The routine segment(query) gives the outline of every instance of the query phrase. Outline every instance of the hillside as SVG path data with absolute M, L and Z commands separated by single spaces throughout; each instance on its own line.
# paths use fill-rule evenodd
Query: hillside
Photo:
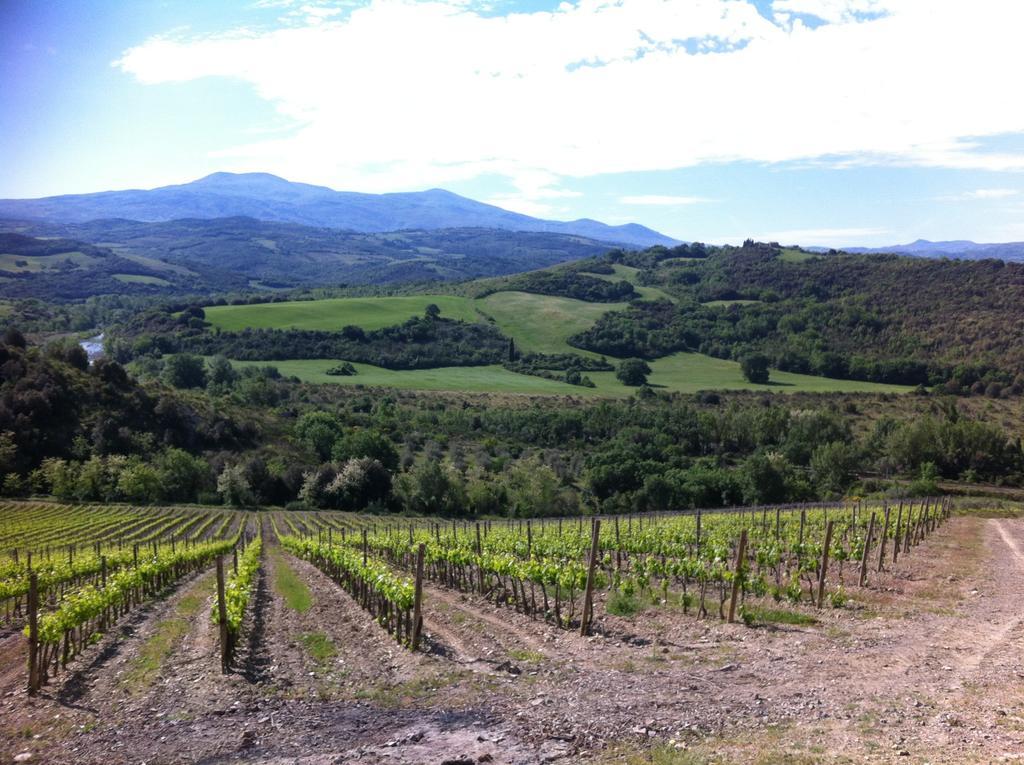
M 754 353 L 766 354 L 772 366 L 782 370 L 840 378 L 904 384 L 950 383 L 953 391 L 969 386 L 1010 385 L 1024 370 L 1024 353 L 1018 340 L 1024 328 L 1024 265 L 994 261 L 937 260 L 893 255 L 822 255 L 747 241 L 743 247 L 706 248 L 701 245 L 656 248 L 640 253 L 613 253 L 609 259 L 638 269 L 638 282 L 669 292 L 676 301 L 649 301 L 603 317 L 595 327 L 570 339 L 571 344 L 597 352 L 654 358 L 689 349 L 728 360 Z
M 421 281 L 458 280 L 517 273 L 602 254 L 613 246 L 593 239 L 555 233 L 506 231 L 497 229 L 447 229 L 363 234 L 295 224 L 259 221 L 247 217 L 146 223 L 126 220 L 101 220 L 78 224 L 0 221 L 0 230 L 7 228 L 47 240 L 13 234 L 0 249 L 0 283 L 8 297 L 78 298 L 129 291 L 212 293 L 260 288 L 268 289 L 345 284 L 396 284 Z M 22 247 L 59 237 L 69 251 L 88 250 L 104 260 L 80 258 L 57 269 L 58 259 L 32 260 L 18 268 Z M 127 283 L 121 273 L 145 278 Z
M 636 224 L 610 226 L 588 219 L 567 222 L 543 220 L 505 210 L 439 189 L 418 192 L 375 194 L 335 191 L 329 188 L 293 182 L 265 173 L 232 174 L 216 173 L 190 183 L 147 190 L 113 191 L 32 199 L 0 199 L 0 217 L 75 223 L 114 218 L 151 222 L 193 218 L 203 219 L 241 217 L 363 232 L 383 232 L 409 229 L 428 230 L 459 228 L 480 228 L 565 234 L 641 247 L 659 244 L 675 244 L 675 240 Z

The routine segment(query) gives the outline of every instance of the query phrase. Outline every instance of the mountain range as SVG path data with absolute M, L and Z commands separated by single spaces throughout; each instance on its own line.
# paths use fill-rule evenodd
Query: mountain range
M 266 173 L 235 174 L 219 172 L 189 183 L 146 190 L 124 190 L 29 199 L 0 199 L 0 218 L 71 223 L 81 223 L 101 219 L 124 219 L 143 222 L 240 217 L 365 233 L 462 228 L 478 228 L 551 233 L 578 236 L 607 243 L 635 247 L 678 244 L 678 241 L 638 224 L 611 226 L 588 218 L 567 222 L 539 219 L 480 202 L 440 189 L 417 192 L 374 194 L 336 191 L 326 187 L 294 182 Z
M 919 239 L 908 244 L 872 248 L 858 247 L 848 247 L 842 248 L 844 252 L 873 254 L 892 253 L 923 257 L 947 257 L 957 259 L 977 260 L 990 258 L 1011 261 L 1024 261 L 1024 242 L 994 243 L 977 243 L 967 240 L 933 241 Z

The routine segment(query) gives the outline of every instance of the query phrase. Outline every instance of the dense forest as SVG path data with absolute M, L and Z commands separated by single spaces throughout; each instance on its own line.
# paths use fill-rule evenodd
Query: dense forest
M 619 263 L 639 268 L 640 283 L 660 287 L 676 301 L 634 302 L 625 310 L 607 314 L 591 329 L 569 340 L 579 347 L 611 355 L 653 358 L 681 350 L 694 350 L 721 358 L 740 359 L 752 353 L 766 354 L 775 369 L 830 377 L 914 385 L 943 385 L 951 393 L 973 390 L 998 395 L 1003 388 L 1019 393 L 1024 386 L 1024 352 L 1018 340 L 1024 323 L 1019 310 L 1024 298 L 1024 266 L 996 261 L 968 262 L 879 255 L 818 254 L 747 241 L 742 248 L 684 245 L 674 248 L 657 247 L 641 252 L 614 251 L 594 263 Z
M 504 401 L 490 397 L 403 394 L 303 384 L 280 376 L 272 366 L 237 370 L 226 360 L 171 355 L 145 368 L 137 381 L 112 359 L 89 365 L 77 345 L 31 346 L 17 330 L 7 330 L 0 353 L 0 471 L 5 495 L 52 494 L 67 500 L 194 501 L 404 511 L 452 516 L 561 514 L 671 509 L 835 497 L 853 493 L 906 493 L 899 480 L 915 481 L 912 492 L 931 493 L 940 477 L 1018 485 L 1024 477 L 1024 456 L 1019 439 L 967 412 L 951 398 L 929 396 L 881 397 L 873 404 L 881 414 L 866 418 L 856 400 L 809 396 L 794 406 L 792 397 L 663 395 L 644 387 L 628 400 L 591 403 L 567 400 Z

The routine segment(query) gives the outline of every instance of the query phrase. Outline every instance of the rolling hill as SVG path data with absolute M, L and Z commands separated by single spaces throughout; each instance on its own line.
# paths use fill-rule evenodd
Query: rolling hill
M 7 249 L 0 249 L 0 282 L 6 295 L 71 298 L 160 287 L 162 292 L 217 292 L 347 284 L 393 284 L 426 281 L 450 281 L 517 273 L 605 253 L 615 245 L 574 235 L 472 228 L 374 233 L 356 233 L 327 228 L 240 218 L 217 218 L 148 223 L 125 220 L 102 220 L 73 224 L 0 221 L 0 230 L 12 232 Z M 27 266 L 17 266 L 23 251 L 55 238 L 65 243 L 68 252 L 86 249 L 102 252 L 105 260 L 78 260 L 55 270 L 59 259 L 26 262 Z M 100 264 L 108 271 L 162 278 L 147 285 L 134 281 L 81 278 Z
M 0 199 L 0 218 L 40 220 L 74 223 L 115 218 L 152 222 L 192 218 L 204 219 L 241 217 L 366 233 L 405 230 L 431 230 L 457 228 L 479 228 L 572 235 L 632 246 L 673 245 L 677 241 L 637 224 L 610 226 L 587 218 L 569 222 L 542 220 L 469 199 L 441 189 L 418 192 L 371 194 L 335 191 L 326 187 L 295 183 L 266 173 L 214 173 L 195 182 L 146 190 L 125 190 L 32 199 Z

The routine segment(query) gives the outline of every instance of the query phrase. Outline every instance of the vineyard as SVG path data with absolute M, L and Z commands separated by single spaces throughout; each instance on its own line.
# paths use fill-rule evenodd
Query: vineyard
M 485 678 L 498 677 L 523 689 L 507 692 L 521 703 L 530 692 L 523 680 L 582 656 L 602 667 L 606 657 L 632 664 L 621 652 L 656 647 L 669 655 L 690 630 L 742 636 L 791 625 L 841 624 L 910 576 L 908 566 L 942 568 L 951 545 L 931 540 L 954 516 L 950 501 L 924 498 L 899 501 L 780 506 L 593 518 L 465 521 L 342 513 L 73 506 L 15 502 L 0 506 L 0 600 L 2 604 L 5 693 L 42 702 L 61 699 L 86 676 L 118 688 L 130 665 L 108 678 L 102 657 L 131 651 L 135 628 L 145 634 L 173 621 L 159 615 L 182 602 L 197 604 L 180 621 L 182 648 L 171 642 L 160 656 L 172 663 L 177 651 L 194 651 L 179 682 L 202 682 L 214 698 L 267 698 L 287 675 L 286 696 L 375 699 L 404 709 L 421 698 L 421 684 L 457 704 Z M 530 702 L 540 713 L 549 706 L 544 693 Z

